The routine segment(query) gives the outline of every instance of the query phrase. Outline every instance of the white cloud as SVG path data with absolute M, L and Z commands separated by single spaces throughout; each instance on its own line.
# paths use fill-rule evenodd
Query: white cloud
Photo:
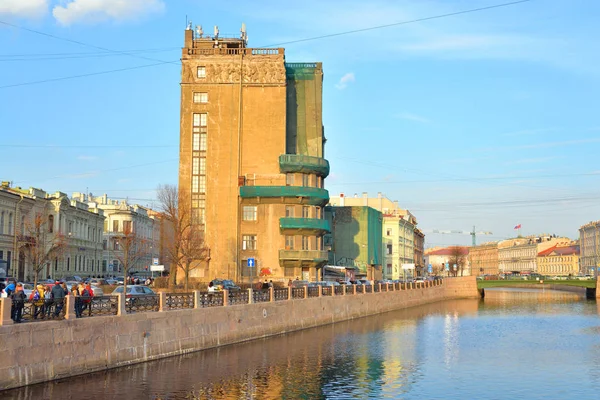
M 94 23 L 109 20 L 119 21 L 136 19 L 142 16 L 163 11 L 165 7 L 163 0 L 68 0 L 62 5 L 58 5 L 53 8 L 53 15 L 59 23 L 65 26 L 82 22 L 89 22 Z
M 48 10 L 48 4 L 49 0 L 0 0 L 0 15 L 10 15 L 18 17 L 33 18 L 38 18 L 44 15 Z
M 425 117 L 410 113 L 406 112 L 402 112 L 394 115 L 395 119 L 396 118 L 402 119 L 414 122 L 425 123 L 431 123 L 431 121 Z
M 355 77 L 354 73 L 350 72 L 342 76 L 340 80 L 335 86 L 337 89 L 342 90 L 346 88 L 347 87 L 349 83 L 351 83 L 355 82 Z

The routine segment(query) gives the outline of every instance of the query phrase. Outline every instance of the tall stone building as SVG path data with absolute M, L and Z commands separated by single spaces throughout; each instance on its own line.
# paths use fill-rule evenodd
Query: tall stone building
M 330 197 L 323 183 L 329 172 L 329 163 L 324 158 L 324 133 L 322 123 L 322 85 L 323 75 L 321 63 L 286 64 L 283 48 L 248 48 L 244 27 L 240 38 L 221 38 L 215 26 L 215 33 L 207 37 L 199 27 L 194 31 L 186 29 L 182 55 L 179 186 L 181 207 L 189 208 L 192 222 L 204 230 L 206 243 L 210 250 L 210 257 L 191 272 L 191 276 L 207 280 L 217 277 L 248 281 L 260 275 L 281 279 L 308 275 L 316 280 L 316 270 L 328 261 L 322 238 L 331 229 L 323 217 L 323 208 Z
M 593 221 L 581 226 L 579 230 L 580 238 L 580 273 L 592 275 L 598 277 L 598 268 L 600 268 L 600 221 Z
M 537 255 L 541 252 L 556 245 L 561 242 L 570 242 L 568 238 L 554 236 L 545 234 L 545 235 L 521 237 L 506 240 L 498 242 L 498 258 L 499 262 L 498 267 L 500 273 L 504 273 L 525 274 L 538 272 L 537 263 Z
M 472 275 L 498 275 L 499 269 L 498 242 L 489 242 L 474 246 L 469 248 L 469 260 L 471 267 Z

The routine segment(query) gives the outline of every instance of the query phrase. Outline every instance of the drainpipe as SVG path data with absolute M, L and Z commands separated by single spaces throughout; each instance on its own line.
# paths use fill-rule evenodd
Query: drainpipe
M 18 263 L 18 251 L 17 228 L 17 223 L 18 219 L 17 216 L 19 208 L 20 203 L 24 200 L 24 196 L 20 193 L 20 199 L 15 206 L 15 213 L 13 219 L 13 237 L 14 235 L 13 244 L 13 264 L 16 271 L 15 278 L 18 279 L 19 266 Z

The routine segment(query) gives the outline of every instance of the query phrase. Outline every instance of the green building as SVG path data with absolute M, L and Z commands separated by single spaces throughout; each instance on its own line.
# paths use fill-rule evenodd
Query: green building
M 366 206 L 326 206 L 325 211 L 325 219 L 329 221 L 332 232 L 324 237 L 326 247 L 329 251 L 329 264 L 338 266 L 355 267 L 355 277 L 373 280 L 382 279 L 382 225 L 383 217 L 381 212 Z

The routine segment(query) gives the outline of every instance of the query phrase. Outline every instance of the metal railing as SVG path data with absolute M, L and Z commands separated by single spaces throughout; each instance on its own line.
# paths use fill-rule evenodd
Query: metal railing
M 345 292 L 345 294 L 353 294 L 353 289 L 354 291 L 353 287 L 354 289 L 353 285 L 343 285 Z
M 288 297 L 289 291 L 287 288 L 283 289 L 275 288 L 273 292 L 274 292 L 274 299 L 275 301 L 288 300 Z
M 365 285 L 356 285 L 356 293 L 365 293 L 364 288 Z
M 198 301 L 197 308 L 205 308 L 212 307 L 223 306 L 224 302 L 224 297 L 223 299 L 224 292 L 200 292 L 198 296 Z
M 375 284 L 374 286 L 373 284 L 373 292 L 380 292 L 381 290 L 380 291 L 380 286 L 379 284 Z
M 332 296 L 332 287 L 330 286 L 323 286 L 321 287 L 322 291 L 322 296 Z
M 175 309 L 189 309 L 194 308 L 195 304 L 194 293 L 167 293 L 165 302 L 166 308 L 170 310 Z
M 249 302 L 249 292 L 246 290 L 241 290 L 243 291 L 229 292 L 228 300 L 228 304 L 231 305 L 244 304 L 248 304 Z
M 113 315 L 117 315 L 118 311 L 118 300 L 117 296 L 105 295 L 101 296 L 94 296 L 91 298 L 89 303 L 83 303 L 82 316 L 96 316 Z
M 253 302 L 256 303 L 265 302 L 269 302 L 270 300 L 270 291 L 269 289 L 261 290 L 253 290 L 252 294 L 253 296 Z
M 125 308 L 127 313 L 139 312 L 146 311 L 159 311 L 159 295 L 127 295 L 125 302 Z
M 292 299 L 303 299 L 305 294 L 305 290 L 304 287 L 300 287 L 298 288 L 292 288 Z
M 372 293 L 373 291 L 373 285 L 363 285 L 364 287 L 364 292 L 367 293 Z
M 344 285 L 340 285 L 338 286 L 334 286 L 334 291 L 335 295 L 344 295 Z
M 316 286 L 314 287 L 308 287 L 308 290 L 307 297 L 318 297 L 319 295 L 320 286 Z

